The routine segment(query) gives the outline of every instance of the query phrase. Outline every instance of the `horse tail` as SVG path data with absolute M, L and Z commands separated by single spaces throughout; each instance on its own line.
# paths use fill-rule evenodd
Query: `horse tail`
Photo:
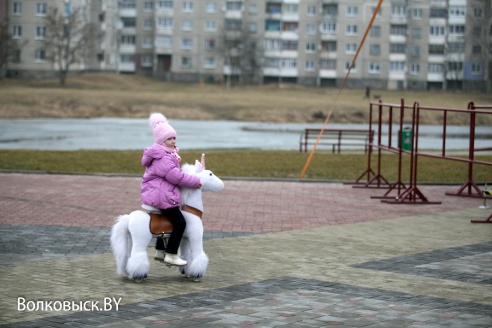
M 115 225 L 114 223 L 111 233 L 111 245 L 116 262 L 116 270 L 117 274 L 121 276 L 125 275 L 125 271 L 130 252 L 132 247 L 132 243 L 131 236 L 128 229 L 130 215 L 122 215 L 117 218 Z

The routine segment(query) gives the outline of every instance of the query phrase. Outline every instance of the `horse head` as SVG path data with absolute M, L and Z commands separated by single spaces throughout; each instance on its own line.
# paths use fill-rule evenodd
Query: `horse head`
M 204 155 L 202 155 L 201 161 L 196 160 L 194 165 L 184 164 L 182 168 L 183 172 L 189 174 L 194 175 L 200 178 L 202 185 L 202 191 L 218 192 L 224 189 L 224 185 L 223 181 L 212 172 L 212 171 L 205 169 Z

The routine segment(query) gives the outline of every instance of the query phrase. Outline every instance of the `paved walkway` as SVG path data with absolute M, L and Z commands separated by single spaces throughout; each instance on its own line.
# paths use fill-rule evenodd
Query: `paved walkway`
M 440 205 L 391 205 L 370 197 L 383 195 L 387 190 L 353 188 L 339 183 L 315 183 L 227 180 L 223 192 L 205 194 L 204 247 L 210 259 L 207 275 L 198 283 L 190 281 L 172 269 L 152 260 L 149 277 L 141 284 L 116 277 L 114 262 L 109 246 L 109 232 L 116 216 L 139 208 L 139 178 L 97 176 L 0 173 L 0 326 L 11 327 L 228 327 L 239 326 L 276 327 L 322 327 L 326 326 L 363 327 L 492 327 L 492 224 L 471 224 L 470 219 L 484 219 L 492 210 L 478 208 L 484 201 L 476 198 L 445 196 L 445 191 L 456 191 L 456 186 L 423 186 L 419 188 L 430 201 L 441 201 Z M 84 311 L 71 311 L 65 304 L 85 304 Z M 34 305 L 43 305 L 44 311 L 36 309 Z

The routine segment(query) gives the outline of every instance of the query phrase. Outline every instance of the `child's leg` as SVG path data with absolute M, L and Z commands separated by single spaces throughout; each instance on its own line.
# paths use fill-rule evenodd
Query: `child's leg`
M 167 247 L 166 252 L 170 254 L 177 254 L 180 243 L 186 227 L 186 222 L 178 206 L 174 208 L 170 208 L 162 211 L 165 216 L 172 222 L 173 226 L 173 230 L 170 236 Z

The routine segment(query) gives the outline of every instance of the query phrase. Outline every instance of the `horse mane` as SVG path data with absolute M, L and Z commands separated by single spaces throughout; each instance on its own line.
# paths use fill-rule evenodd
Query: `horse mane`
M 191 175 L 196 175 L 196 167 L 193 165 L 186 163 L 182 165 L 182 172 Z M 191 192 L 194 190 L 190 188 L 184 188 L 181 190 L 182 202 L 184 204 L 186 204 L 187 201 Z

